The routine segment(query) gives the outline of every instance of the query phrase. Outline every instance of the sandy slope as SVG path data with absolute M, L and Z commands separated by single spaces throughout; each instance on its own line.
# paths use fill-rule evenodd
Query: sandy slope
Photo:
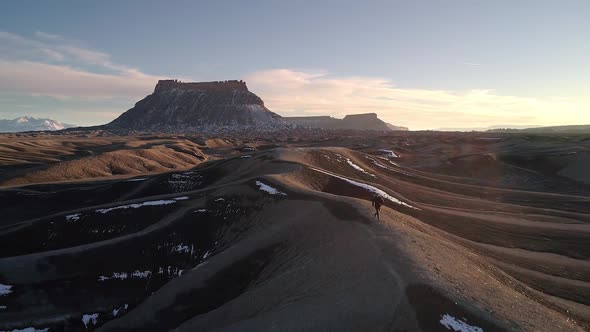
M 383 159 L 378 146 L 365 146 L 356 151 L 344 148 L 296 147 L 247 152 L 231 158 L 204 163 L 193 170 L 112 181 L 32 186 L 1 191 L 2 200 L 22 205 L 4 208 L 0 240 L 7 248 L 0 253 L 0 284 L 13 286 L 10 293 L 0 297 L 0 330 L 29 327 L 76 331 L 97 328 L 102 331 L 289 330 L 326 330 L 449 331 L 448 326 L 472 326 L 483 330 L 574 331 L 590 327 L 589 209 L 587 195 L 539 192 L 485 186 L 472 181 L 460 181 L 456 175 L 433 173 L 402 166 L 403 158 L 411 159 L 411 149 L 403 151 L 404 157 Z M 368 200 L 377 189 L 388 196 L 381 223 L 374 221 Z
M 126 176 L 158 173 L 173 170 L 179 170 L 191 168 L 208 159 L 207 155 L 202 152 L 199 145 L 186 139 L 165 139 L 150 137 L 83 137 L 29 137 L 24 136 L 16 141 L 13 137 L 6 135 L 0 136 L 0 167 L 4 170 L 0 176 L 0 185 L 8 186 L 49 182 L 70 181 L 117 176 Z

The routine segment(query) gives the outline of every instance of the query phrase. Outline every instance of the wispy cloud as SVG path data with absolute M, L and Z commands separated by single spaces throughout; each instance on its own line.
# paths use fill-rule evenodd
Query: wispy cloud
M 64 38 L 60 36 L 55 34 L 52 34 L 40 31 L 36 31 L 35 34 L 37 37 L 46 39 L 55 40 L 63 39 Z
M 151 91 L 157 78 L 137 72 L 128 72 L 113 74 L 104 74 L 94 73 L 62 65 L 56 65 L 25 61 L 8 61 L 0 60 L 0 90 L 5 92 L 62 98 L 106 98 L 123 97 L 138 98 L 147 94 Z
M 407 89 L 396 87 L 390 79 L 374 77 L 342 77 L 331 75 L 324 71 L 307 71 L 287 69 L 277 69 L 255 72 L 245 77 L 250 89 L 260 95 L 269 109 L 284 115 L 316 115 L 325 114 L 339 117 L 353 113 L 374 112 L 387 121 L 394 124 L 405 125 L 415 129 L 470 126 L 486 126 L 496 124 L 553 124 L 590 122 L 589 103 L 561 98 L 536 98 L 500 95 L 491 90 L 472 90 L 460 91 L 417 89 Z
M 69 41 L 65 37 L 40 31 L 36 32 L 34 37 L 29 38 L 8 32 L 0 31 L 0 90 L 4 93 L 12 93 L 47 96 L 59 98 L 108 98 L 119 97 L 138 98 L 146 95 L 152 90 L 155 83 L 160 77 L 143 73 L 138 69 L 114 62 L 110 54 L 94 50 Z

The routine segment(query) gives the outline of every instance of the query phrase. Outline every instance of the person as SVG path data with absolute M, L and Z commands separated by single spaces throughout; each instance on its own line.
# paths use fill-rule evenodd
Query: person
M 376 194 L 375 194 L 372 199 L 372 205 L 375 209 L 375 215 L 377 218 L 379 222 L 380 220 L 380 216 L 379 214 L 381 206 L 384 204 L 384 200 L 383 199 L 380 195 Z

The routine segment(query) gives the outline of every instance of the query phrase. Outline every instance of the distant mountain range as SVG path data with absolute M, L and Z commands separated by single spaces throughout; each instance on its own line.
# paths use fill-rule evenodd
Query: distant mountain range
M 387 131 L 391 130 L 402 131 L 407 131 L 409 128 L 396 126 L 385 122 L 378 118 L 377 113 L 366 113 L 362 114 L 358 114 L 346 115 L 343 119 L 339 119 L 328 116 L 291 117 L 284 117 L 283 119 L 291 123 L 302 127 L 311 128 L 334 129 L 374 130 L 380 130 Z
M 461 131 L 465 132 L 472 131 L 483 131 L 502 130 L 507 129 L 516 130 L 525 129 L 536 128 L 536 126 L 528 125 L 494 125 L 496 126 L 480 127 L 473 127 L 451 128 L 443 128 L 433 129 L 436 131 Z
M 518 129 L 493 129 L 488 131 L 495 132 L 513 132 L 536 133 L 569 133 L 576 134 L 574 133 L 583 134 L 590 134 L 590 125 L 564 125 L 562 126 L 536 127 L 532 128 Z
M 56 120 L 49 118 L 38 118 L 31 116 L 25 116 L 14 119 L 0 119 L 0 132 L 14 132 L 37 131 L 48 131 L 63 130 L 61 129 L 76 127 L 75 125 L 67 124 L 62 123 Z
M 551 126 L 541 127 L 543 126 L 520 125 L 500 125 L 496 126 L 483 127 L 461 128 L 439 128 L 434 131 L 459 131 L 466 132 L 470 131 L 493 132 L 506 132 L 539 133 L 590 133 L 590 125 L 571 125 Z

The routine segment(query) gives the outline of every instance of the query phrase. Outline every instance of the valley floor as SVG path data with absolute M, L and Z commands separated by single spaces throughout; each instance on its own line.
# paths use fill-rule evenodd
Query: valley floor
M 0 330 L 73 331 L 155 331 L 260 330 L 506 331 L 572 331 L 590 329 L 590 196 L 582 170 L 589 150 L 585 139 L 524 136 L 480 137 L 469 134 L 405 134 L 369 137 L 324 135 L 311 138 L 209 139 L 180 137 L 20 137 L 3 137 L 0 141 L 1 179 L 0 204 Z M 379 223 L 374 217 L 370 199 L 376 192 L 386 198 Z M 161 166 L 137 168 L 148 160 Z

